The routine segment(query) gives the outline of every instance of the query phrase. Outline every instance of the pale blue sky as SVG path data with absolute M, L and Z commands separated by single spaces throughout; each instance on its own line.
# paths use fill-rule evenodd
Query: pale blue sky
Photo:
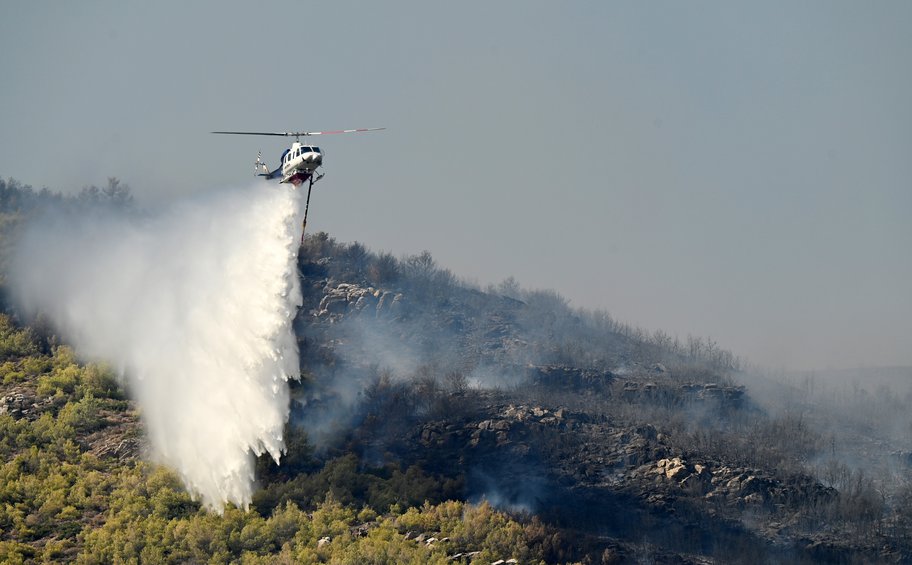
M 556 289 L 576 306 L 605 308 L 624 321 L 681 335 L 707 335 L 754 362 L 793 368 L 912 364 L 912 33 L 912 3 L 906 2 L 408 2 L 264 2 L 36 2 L 4 2 L 0 8 L 0 175 L 65 191 L 119 176 L 142 197 L 176 198 L 193 191 L 250 182 L 257 149 L 272 165 L 283 147 L 280 140 L 208 135 L 209 130 L 329 129 L 386 126 L 388 131 L 321 139 L 328 176 L 315 190 L 309 228 L 400 255 L 429 249 L 443 266 L 482 285 L 513 275 L 526 287 Z

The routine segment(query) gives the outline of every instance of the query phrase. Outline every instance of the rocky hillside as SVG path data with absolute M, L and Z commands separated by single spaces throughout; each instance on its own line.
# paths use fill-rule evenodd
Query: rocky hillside
M 846 467 L 853 480 L 838 483 L 824 476 L 819 462 L 826 457 L 829 438 L 798 413 L 770 413 L 754 400 L 731 356 L 704 341 L 689 348 L 568 307 L 557 295 L 510 288 L 480 289 L 458 283 L 424 256 L 392 260 L 318 236 L 311 237 L 300 264 L 307 302 L 298 319 L 305 378 L 295 392 L 294 421 L 309 434 L 319 456 L 341 451 L 355 453 L 364 464 L 413 466 L 460 485 L 459 497 L 469 501 L 484 500 L 523 519 L 537 518 L 578 541 L 574 559 L 627 561 L 646 557 L 661 562 L 904 562 L 911 559 L 908 484 L 883 482 Z

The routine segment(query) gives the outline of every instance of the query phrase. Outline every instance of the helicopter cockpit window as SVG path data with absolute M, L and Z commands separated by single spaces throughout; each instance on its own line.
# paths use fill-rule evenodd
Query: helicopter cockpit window
M 316 153 L 320 153 L 320 148 L 318 147 L 311 147 L 312 151 Z

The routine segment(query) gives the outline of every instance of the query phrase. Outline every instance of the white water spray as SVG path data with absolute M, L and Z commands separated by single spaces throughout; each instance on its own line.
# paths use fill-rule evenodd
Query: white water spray
M 15 295 L 26 309 L 45 312 L 63 335 L 83 355 L 106 360 L 122 370 L 140 406 L 154 452 L 160 460 L 178 471 L 190 491 L 199 495 L 207 506 L 220 511 L 226 501 L 245 506 L 251 501 L 254 472 L 254 454 L 268 453 L 278 461 L 283 449 L 282 430 L 288 416 L 288 378 L 298 375 L 298 351 L 291 324 L 302 301 L 295 260 L 300 232 L 299 195 L 291 188 L 260 185 L 242 190 L 225 190 L 179 203 L 167 211 L 140 220 L 102 214 L 80 219 L 71 215 L 33 225 L 18 247 L 12 285 Z

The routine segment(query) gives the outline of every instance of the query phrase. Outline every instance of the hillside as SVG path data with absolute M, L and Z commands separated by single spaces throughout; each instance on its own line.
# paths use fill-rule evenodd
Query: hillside
M 211 512 L 185 492 L 180 475 L 151 461 L 141 412 L 111 367 L 82 361 L 41 319 L 24 320 L 5 302 L 0 324 L 0 562 L 485 563 L 629 563 L 859 563 L 912 561 L 912 461 L 902 395 L 895 392 L 907 373 L 900 371 L 875 392 L 835 395 L 811 378 L 788 383 L 747 374 L 738 359 L 711 340 L 643 331 L 602 313 L 572 309 L 558 293 L 524 289 L 512 279 L 485 289 L 461 282 L 426 253 L 400 258 L 319 234 L 308 235 L 298 254 L 298 274 L 304 302 L 293 323 L 302 361 L 300 380 L 292 383 L 291 420 L 284 433 L 287 451 L 278 466 L 267 454 L 257 460 L 257 488 L 250 508 Z M 0 186 L 4 251 L 28 209 L 62 198 L 7 182 Z M 81 206 L 91 199 L 126 207 L 128 192 L 89 190 L 66 205 Z
M 520 290 L 512 281 L 484 291 L 456 283 L 450 273 L 435 266 L 427 253 L 397 261 L 368 253 L 358 244 L 340 245 L 320 234 L 309 239 L 300 263 L 308 300 L 299 318 L 305 378 L 296 395 L 298 420 L 328 453 L 336 449 L 358 453 L 362 460 L 413 464 L 462 483 L 464 499 L 492 501 L 497 507 L 534 516 L 624 560 L 647 554 L 659 560 L 684 560 L 821 562 L 905 561 L 909 558 L 908 465 L 877 433 L 883 426 L 873 425 L 859 438 L 845 421 L 818 426 L 831 406 L 818 398 L 796 405 L 803 396 L 784 383 L 773 383 L 762 405 L 751 394 L 753 377 L 738 370 L 738 360 L 708 340 L 689 339 L 685 346 L 659 332 L 653 335 L 613 321 L 608 315 L 572 310 L 556 293 Z M 843 457 L 851 438 L 866 445 L 873 462 L 859 467 Z M 896 393 L 880 388 L 884 403 Z M 592 548 L 574 558 L 595 557 Z M 863 413 L 888 413 L 883 406 Z M 853 404 L 840 407 L 861 415 Z

